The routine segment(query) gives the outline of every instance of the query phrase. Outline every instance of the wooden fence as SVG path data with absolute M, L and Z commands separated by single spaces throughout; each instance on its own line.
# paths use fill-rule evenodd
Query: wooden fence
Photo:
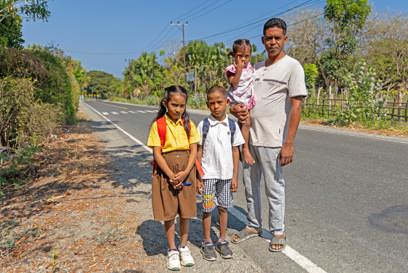
M 337 112 L 345 109 L 348 105 L 347 100 L 341 99 L 322 99 L 319 103 L 307 101 L 306 102 L 303 107 L 303 111 L 307 114 L 312 113 L 318 114 L 319 116 L 326 117 L 331 117 L 335 116 Z M 390 120 L 404 122 L 408 122 L 408 102 L 398 103 L 395 101 L 388 101 L 383 104 L 378 110 L 377 116 L 385 116 L 387 120 Z M 363 105 L 357 108 L 361 109 L 366 109 Z

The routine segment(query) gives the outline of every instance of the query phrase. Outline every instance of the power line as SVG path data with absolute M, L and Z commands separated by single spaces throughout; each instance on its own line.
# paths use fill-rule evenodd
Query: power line
M 275 14 L 271 16 L 264 17 L 255 21 L 247 23 L 243 25 L 225 30 L 217 33 L 202 37 L 193 39 L 196 40 L 204 40 L 219 36 L 220 36 L 227 33 L 234 32 L 251 27 L 252 26 L 260 23 L 267 19 L 272 17 L 275 16 L 279 16 L 306 5 L 312 2 L 317 1 L 315 0 L 306 0 L 297 5 L 296 5 L 281 12 Z M 322 0 L 317 0 L 320 1 Z
M 224 35 L 222 36 L 227 36 L 231 38 L 227 39 L 228 38 L 223 39 L 223 41 L 226 45 L 227 44 L 235 40 L 233 37 L 237 38 L 236 37 L 238 36 L 243 37 L 244 35 L 244 34 L 248 33 L 252 30 L 256 28 L 258 28 L 262 26 L 263 22 L 256 25 L 251 27 L 251 28 L 244 30 L 241 31 L 232 35 L 230 34 Z M 306 6 L 303 7 L 307 8 L 310 7 L 322 1 L 318 1 L 315 3 L 311 3 Z M 251 36 L 254 37 L 259 37 L 263 35 L 254 35 L 256 36 Z M 250 39 L 251 37 L 247 38 Z M 211 38 L 210 40 L 212 40 Z

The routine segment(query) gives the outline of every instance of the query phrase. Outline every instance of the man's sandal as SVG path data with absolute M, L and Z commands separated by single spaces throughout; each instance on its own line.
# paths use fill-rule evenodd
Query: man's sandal
M 286 244 L 286 235 L 284 234 L 280 234 L 278 235 L 273 235 L 272 239 L 269 245 L 269 251 L 274 252 L 280 252 L 285 248 Z
M 237 233 L 234 233 L 231 237 L 231 242 L 235 244 L 238 244 L 251 238 L 258 236 L 260 236 L 262 232 L 262 229 L 257 229 L 252 227 L 246 226 L 246 227 Z

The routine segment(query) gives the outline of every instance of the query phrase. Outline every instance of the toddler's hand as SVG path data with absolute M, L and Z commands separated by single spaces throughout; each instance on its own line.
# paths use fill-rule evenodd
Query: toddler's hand
M 203 191 L 203 181 L 202 183 L 201 179 L 197 179 L 196 184 L 197 182 L 196 189 L 197 194 L 200 194 L 201 195 Z

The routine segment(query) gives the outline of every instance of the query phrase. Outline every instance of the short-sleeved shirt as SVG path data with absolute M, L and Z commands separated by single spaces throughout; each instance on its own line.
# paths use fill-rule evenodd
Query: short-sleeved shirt
M 199 135 L 196 127 L 192 121 L 190 121 L 190 127 L 189 140 L 184 128 L 182 119 L 180 119 L 175 122 L 166 115 L 166 137 L 164 146 L 162 148 L 162 153 L 179 150 L 190 150 L 190 144 L 198 143 L 200 140 L 200 135 Z M 161 146 L 161 143 L 157 127 L 157 122 L 153 122 L 152 126 L 151 126 L 147 144 L 150 147 Z
M 264 61 L 256 64 L 254 76 L 255 80 L 254 86 L 255 94 L 257 98 L 257 103 L 251 112 L 251 121 L 252 121 L 250 133 L 251 137 L 251 144 L 255 146 L 274 147 L 281 147 L 286 136 L 287 130 L 287 120 L 290 109 L 290 98 L 298 96 L 307 96 L 307 91 L 305 81 L 304 71 L 300 63 L 293 58 L 286 55 L 272 65 L 266 66 Z
M 203 148 L 203 154 L 201 163 L 204 173 L 203 179 L 220 179 L 224 180 L 228 179 L 232 179 L 233 173 L 233 167 L 232 146 L 238 146 L 244 144 L 245 142 L 237 123 L 235 121 L 236 130 L 234 134 L 232 144 L 231 141 L 231 134 L 228 121 L 228 115 L 223 121 L 219 121 L 211 115 L 208 117 L 210 125 Z M 198 131 L 202 136 L 203 124 L 203 120 L 198 125 Z M 201 139 L 199 145 L 203 144 Z

